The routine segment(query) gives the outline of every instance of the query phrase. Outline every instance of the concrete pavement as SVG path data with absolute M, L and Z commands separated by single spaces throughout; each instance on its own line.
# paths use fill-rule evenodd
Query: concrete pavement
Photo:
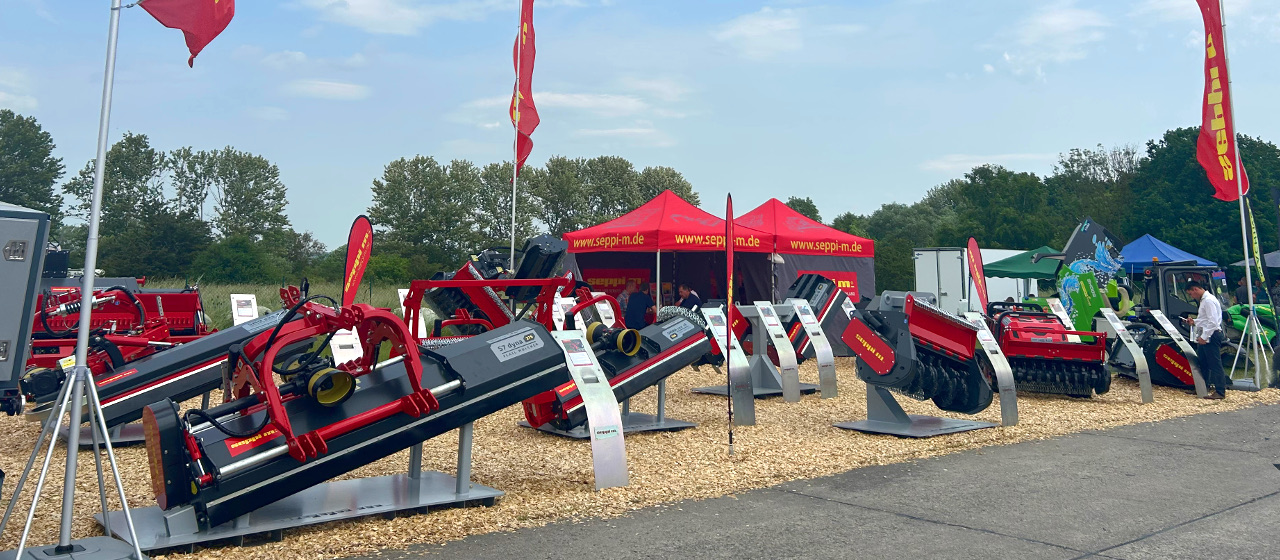
M 378 559 L 447 558 L 840 558 L 911 559 L 1045 558 L 1056 559 L 1110 558 L 1131 559 L 1276 558 L 1280 550 L 1280 414 L 1280 405 L 1079 434 L 1045 441 L 979 449 L 914 463 L 865 468 L 814 480 L 803 480 L 728 497 L 640 510 L 622 518 L 558 524 L 506 533 L 482 535 L 443 545 L 382 552 Z

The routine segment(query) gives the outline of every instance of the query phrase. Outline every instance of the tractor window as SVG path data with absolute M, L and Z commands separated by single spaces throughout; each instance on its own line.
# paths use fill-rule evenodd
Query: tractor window
M 1194 301 L 1186 294 L 1185 289 L 1186 285 L 1191 281 L 1195 281 L 1207 286 L 1211 286 L 1210 278 L 1206 274 L 1195 272 L 1171 272 L 1166 272 L 1165 285 L 1168 291 L 1167 294 L 1172 298 L 1176 298 L 1194 307 L 1198 307 L 1198 302 Z

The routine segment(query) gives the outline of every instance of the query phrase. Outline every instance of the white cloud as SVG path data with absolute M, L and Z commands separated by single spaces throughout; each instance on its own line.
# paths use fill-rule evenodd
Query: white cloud
M 331 22 L 353 26 L 371 33 L 406 35 L 412 35 L 438 21 L 478 21 L 495 12 L 511 13 L 513 19 L 518 12 L 518 3 L 511 0 L 456 0 L 449 2 L 418 0 L 301 0 L 300 5 L 318 11 L 321 18 Z M 592 3 L 585 0 L 544 0 L 538 3 L 539 8 L 566 7 L 582 7 Z M 599 2 L 606 5 L 610 2 Z
M 659 78 L 651 78 L 647 79 L 632 77 L 628 77 L 621 80 L 621 85 L 626 89 L 649 94 L 661 101 L 670 102 L 678 101 L 691 90 L 673 79 Z
M 479 125 L 481 128 L 488 129 L 497 129 L 503 125 L 503 121 L 494 121 L 496 122 L 483 123 Z
M 31 81 L 26 72 L 17 68 L 5 67 L 0 67 L 0 108 L 5 108 L 20 112 L 35 110 L 38 106 L 38 101 L 34 96 L 30 95 Z
M 0 108 L 6 108 L 17 112 L 30 111 L 35 110 L 38 105 L 37 98 L 28 95 L 10 94 L 0 90 Z
M 712 36 L 717 40 L 731 45 L 746 58 L 766 59 L 781 53 L 799 51 L 803 46 L 800 18 L 792 9 L 775 10 L 766 6 L 757 12 L 739 16 L 721 26 Z
M 265 121 L 281 121 L 288 119 L 288 112 L 284 109 L 277 107 L 267 106 L 249 108 L 246 112 L 252 118 Z
M 366 86 L 342 82 L 319 80 L 295 80 L 283 86 L 283 92 L 293 96 L 332 100 L 341 100 L 348 101 L 366 99 L 372 91 Z
M 611 138 L 631 140 L 636 143 L 658 147 L 666 147 L 673 146 L 675 142 L 656 128 L 642 124 L 640 126 L 605 129 L 577 129 L 574 134 L 578 136 Z
M 542 92 L 534 91 L 535 105 L 540 108 L 563 108 L 589 111 L 604 116 L 615 116 L 635 114 L 648 108 L 648 104 L 638 97 L 626 95 Z M 489 109 L 506 106 L 510 101 L 510 96 L 498 96 L 478 99 L 464 104 L 465 109 Z
M 297 68 L 306 63 L 308 59 L 305 53 L 297 51 L 290 51 L 286 50 L 268 54 L 262 58 L 260 62 L 266 66 L 277 69 L 284 69 Z
M 1004 60 L 1015 74 L 1030 73 L 1043 78 L 1045 65 L 1051 63 L 1062 63 L 1086 58 L 1089 45 L 1102 41 L 1105 37 L 1103 30 L 1111 25 L 1110 21 L 1099 12 L 1075 7 L 1071 0 L 1040 8 L 1035 13 L 1019 22 L 1014 30 L 1011 48 L 1004 53 Z
M 967 172 L 975 167 L 987 164 L 998 164 L 1013 167 L 1020 163 L 1030 163 L 1050 162 L 1057 158 L 1056 154 L 1020 153 L 1013 154 L 983 155 L 959 154 L 948 154 L 921 164 L 921 169 L 950 173 Z
M 993 73 L 995 70 L 994 66 L 990 64 L 984 64 L 983 67 L 983 71 L 986 73 Z

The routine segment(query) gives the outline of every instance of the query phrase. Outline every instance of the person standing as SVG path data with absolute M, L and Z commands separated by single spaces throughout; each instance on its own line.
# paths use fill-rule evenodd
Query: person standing
M 637 281 L 633 279 L 626 281 L 624 289 L 620 295 L 616 299 L 620 310 L 625 314 L 627 307 L 630 295 L 637 291 Z
M 696 311 L 701 305 L 701 301 L 697 294 L 692 291 L 691 287 L 687 284 L 681 284 L 678 289 L 681 299 L 678 305 L 683 308 Z
M 1241 278 L 1238 282 L 1238 286 L 1235 291 L 1235 296 L 1236 304 L 1241 305 L 1248 305 L 1248 288 L 1245 279 Z
M 1221 325 L 1222 311 L 1221 304 L 1213 294 L 1207 291 L 1203 285 L 1195 281 L 1190 281 L 1185 288 L 1186 294 L 1199 302 L 1197 317 L 1192 325 L 1191 335 L 1197 344 L 1197 356 L 1200 369 L 1204 376 L 1205 385 L 1209 385 L 1210 392 L 1204 399 L 1224 400 L 1226 387 L 1229 382 L 1223 368 L 1221 358 L 1221 346 L 1224 338 Z
M 656 312 L 656 306 L 649 294 L 650 289 L 648 282 L 640 284 L 639 291 L 629 295 L 627 305 L 624 311 L 624 323 L 628 329 L 640 329 L 646 326 L 646 315 L 651 312 Z

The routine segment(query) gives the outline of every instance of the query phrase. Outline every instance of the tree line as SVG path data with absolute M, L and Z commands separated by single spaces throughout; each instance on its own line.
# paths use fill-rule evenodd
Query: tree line
M 1047 177 L 993 165 L 978 166 L 963 176 L 932 188 L 921 200 L 911 204 L 886 204 L 870 214 L 841 213 L 832 220 L 832 227 L 876 240 L 875 268 L 877 289 L 909 290 L 914 288 L 914 247 L 963 246 L 972 235 L 983 248 L 1032 249 L 1045 245 L 1061 249 L 1076 225 L 1089 217 L 1128 242 L 1147 234 L 1225 267 L 1232 282 L 1243 275 L 1243 269 L 1227 266 L 1244 258 L 1238 203 L 1218 201 L 1202 167 L 1195 160 L 1198 127 L 1169 130 L 1160 138 L 1146 142 L 1145 151 L 1133 146 L 1071 150 L 1062 154 Z M 1263 253 L 1277 246 L 1277 189 L 1280 185 L 1280 150 L 1273 143 L 1240 134 L 1239 149 L 1252 186 L 1249 196 Z
M 167 151 L 154 147 L 147 135 L 128 132 L 108 149 L 100 220 L 98 268 L 113 276 L 146 276 L 220 282 L 292 282 L 303 276 L 323 280 L 339 280 L 345 263 L 345 245 L 329 250 L 309 231 L 297 231 L 285 214 L 289 194 L 277 166 L 262 156 L 227 147 L 208 151 L 184 147 Z M 462 159 L 443 163 L 422 155 L 391 161 L 372 183 L 373 204 L 366 210 L 375 226 L 376 246 L 365 278 L 400 283 L 453 269 L 479 249 L 509 246 L 512 163 L 478 165 Z M 517 244 L 538 233 L 561 234 L 618 217 L 669 188 L 697 205 L 699 195 L 676 169 L 658 166 L 639 169 L 622 157 L 568 158 L 555 155 L 542 167 L 526 166 L 521 169 Z M 59 186 L 67 171 L 60 158 L 53 157 L 54 138 L 33 118 L 0 109 L 0 200 L 48 212 L 53 219 L 53 240 L 72 252 L 71 263 L 82 262 L 93 182 L 93 160 Z
M 834 209 L 831 227 L 875 240 L 877 289 L 913 289 L 915 247 L 963 246 L 971 235 L 984 247 L 1006 249 L 1062 247 L 1076 224 L 1090 217 L 1128 242 L 1146 233 L 1225 266 L 1243 258 L 1237 204 L 1212 200 L 1213 190 L 1194 156 L 1198 128 L 1179 128 L 1147 143 L 1144 150 L 1132 145 L 1071 150 L 1062 154 L 1047 177 L 986 164 L 933 188 L 918 202 L 886 204 L 868 215 Z M 108 150 L 100 238 L 99 268 L 114 276 L 142 275 L 222 282 L 282 282 L 305 276 L 323 280 L 339 280 L 345 261 L 345 245 L 329 250 L 310 232 L 297 232 L 286 216 L 287 191 L 277 166 L 263 157 L 229 147 L 213 150 L 153 148 L 144 134 L 127 133 Z M 475 164 L 465 160 L 442 161 L 420 155 L 391 161 L 372 183 L 373 203 L 366 209 L 375 226 L 376 246 L 365 278 L 400 283 L 454 268 L 471 254 L 491 246 L 505 252 L 509 243 L 512 163 Z M 622 157 L 569 158 L 555 155 L 542 166 L 524 166 L 520 174 L 517 244 L 536 233 L 559 235 L 619 217 L 668 189 L 699 205 L 698 194 L 680 172 L 668 167 L 636 168 Z M 0 109 L 0 200 L 46 211 L 55 219 L 54 238 L 73 251 L 72 262 L 81 262 L 92 177 L 92 161 L 58 188 L 66 169 L 53 155 L 54 141 L 33 118 Z M 1268 141 L 1241 135 L 1239 145 L 1252 186 L 1251 201 L 1263 250 L 1276 246 L 1280 176 L 1280 149 Z M 812 198 L 791 196 L 786 204 L 820 223 L 821 211 Z M 1240 268 L 1226 267 L 1233 280 L 1244 273 Z

